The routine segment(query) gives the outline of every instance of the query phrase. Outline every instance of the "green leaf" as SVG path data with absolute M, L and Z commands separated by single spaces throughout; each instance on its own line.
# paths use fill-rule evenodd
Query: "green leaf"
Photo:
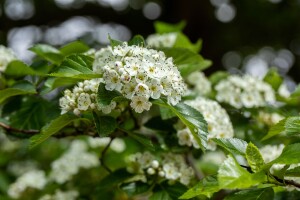
M 87 45 L 80 41 L 74 41 L 72 42 L 68 44 L 67 44 L 61 48 L 60 47 L 60 52 L 65 56 L 66 56 L 77 53 L 83 53 L 89 50 L 90 49 Z
M 146 148 L 151 151 L 155 151 L 155 148 L 151 140 L 147 136 L 137 133 L 131 132 L 126 130 L 122 130 L 125 132 L 133 139 L 140 143 L 141 144 Z
M 179 199 L 189 199 L 195 197 L 199 195 L 204 195 L 209 198 L 216 192 L 219 191 L 219 186 L 217 178 L 217 176 L 208 176 L 202 179 L 194 186 L 181 196 Z
M 42 95 L 46 94 L 59 87 L 66 86 L 70 86 L 75 84 L 78 83 L 78 79 L 70 78 L 51 77 L 50 77 L 45 81 L 44 85 L 41 90 L 40 93 Z
M 300 177 L 300 166 L 293 168 L 286 171 L 284 175 L 290 177 Z
M 36 136 L 31 137 L 30 142 L 30 148 L 32 148 L 43 142 L 51 136 L 55 134 L 61 130 L 63 128 L 68 125 L 75 120 L 78 120 L 79 118 L 77 116 L 68 114 L 64 114 L 53 120 L 48 124 L 43 127 L 40 134 L 34 135 Z
M 163 190 L 155 192 L 150 196 L 149 200 L 173 200 L 170 196 L 168 192 Z
M 235 159 L 231 156 L 229 156 L 223 163 L 220 167 L 218 171 L 218 180 L 220 188 L 221 189 L 241 189 L 250 187 L 259 183 L 265 181 L 265 174 L 263 173 L 250 174 L 250 173 L 239 165 Z
M 195 139 L 198 143 L 200 147 L 203 151 L 205 151 L 207 144 L 207 133 L 208 135 L 207 123 L 201 113 L 195 109 L 183 103 L 179 103 L 175 106 L 172 106 L 168 104 L 163 100 L 155 100 L 157 101 L 153 101 L 153 103 L 163 107 L 166 107 L 173 111 L 182 122 L 189 128 Z
M 176 115 L 172 110 L 167 107 L 162 107 L 158 108 L 160 109 L 160 114 L 162 119 L 165 120 L 175 117 L 176 117 Z
M 259 188 L 247 190 L 243 190 L 229 195 L 224 199 L 226 200 L 259 200 L 274 199 L 274 192 L 272 188 L 268 187 L 269 188 Z
M 23 76 L 32 75 L 44 76 L 47 75 L 36 71 L 21 61 L 17 60 L 10 62 L 6 69 L 5 74 L 11 76 L 19 77 Z
M 268 132 L 268 134 L 261 140 L 265 140 L 282 133 L 287 135 L 290 136 L 298 134 L 300 134 L 300 116 L 291 116 L 293 117 L 288 117 L 280 121 L 276 124 L 272 126 Z
M 111 173 L 103 179 L 100 182 L 97 187 L 97 191 L 98 190 L 110 189 L 119 184 L 120 184 L 130 178 L 134 176 L 134 174 L 129 173 L 125 168 L 121 168 Z
M 178 182 L 175 183 L 170 185 L 168 182 L 169 181 L 164 181 L 160 186 L 167 192 L 172 199 L 176 199 L 176 200 L 188 189 L 187 186 L 184 185 Z
M 57 65 L 59 65 L 62 61 L 64 57 L 60 52 L 59 50 L 53 47 L 46 44 L 38 44 L 36 45 L 35 45 L 28 50 L 30 50 L 34 52 L 39 56 L 45 59 L 46 60 L 51 62 Z
M 128 43 L 129 46 L 133 46 L 134 45 L 144 47 L 146 43 L 145 42 L 144 38 L 140 35 L 135 35 Z
M 57 102 L 50 102 L 41 98 L 40 98 L 33 96 L 32 97 L 24 99 L 20 104 L 20 109 L 10 115 L 11 126 L 20 129 L 24 130 L 28 130 L 32 129 L 35 130 L 39 130 L 47 123 L 58 115 L 59 115 L 59 109 L 56 103 Z
M 31 94 L 35 94 L 36 92 L 35 88 L 32 84 L 27 81 L 23 81 L 16 84 L 11 88 L 7 88 L 2 90 L 0 90 L 0 103 L 1 103 L 10 97 L 20 95 Z
M 186 77 L 190 74 L 195 71 L 203 70 L 211 66 L 212 62 L 209 60 L 205 60 L 202 56 L 187 49 L 183 48 L 165 48 L 161 50 L 163 50 L 167 57 L 173 57 L 175 65 L 177 66 L 180 72 L 183 77 Z
M 254 144 L 250 142 L 247 146 L 246 151 L 246 158 L 248 162 L 248 163 L 251 168 L 253 172 L 258 172 L 263 167 L 264 163 L 263 157 L 262 156 L 259 150 Z
M 296 144 L 292 144 L 285 147 L 282 152 L 280 156 L 270 163 L 272 163 L 272 164 L 276 163 L 283 164 L 287 164 L 287 165 L 300 163 L 300 143 L 294 143 Z M 269 162 L 268 164 L 270 164 Z
M 77 55 L 71 55 L 66 58 L 61 64 L 58 68 L 56 72 L 50 74 L 50 76 L 61 77 L 68 77 L 72 78 L 85 79 L 100 78 L 103 76 L 100 74 L 95 74 L 92 70 L 93 58 L 83 55 L 79 54 Z
M 222 147 L 228 151 L 232 154 L 239 154 L 244 156 L 246 153 L 246 149 L 247 145 L 248 145 L 246 141 L 236 138 L 212 138 L 213 141 L 218 145 Z
M 184 21 L 182 21 L 176 24 L 171 24 L 159 21 L 157 21 L 154 23 L 154 27 L 157 34 L 158 33 L 162 34 L 163 33 L 178 32 L 182 31 L 185 26 L 186 26 L 186 22 Z
M 108 36 L 110 43 L 110 45 L 114 48 L 116 46 L 122 45 L 124 43 L 122 41 L 116 40 L 111 38 L 110 35 Z
M 96 126 L 96 130 L 97 130 L 99 136 L 101 137 L 105 137 L 114 132 L 115 130 L 118 126 L 116 119 L 110 116 L 98 116 L 94 111 L 93 113 L 94 121 Z
M 177 34 L 177 35 L 175 43 L 173 46 L 173 48 L 185 48 L 191 50 L 193 52 L 197 53 L 201 50 L 202 44 L 202 40 L 200 39 L 194 44 L 191 42 L 187 36 L 180 32 L 178 33 Z
M 105 85 L 104 83 L 100 83 L 98 89 L 97 98 L 97 102 L 100 107 L 106 106 L 110 105 L 111 101 L 115 98 L 120 97 L 118 96 L 122 96 L 119 92 L 115 91 L 109 91 L 105 89 Z
M 271 68 L 265 76 L 263 80 L 267 83 L 271 85 L 274 90 L 277 91 L 281 84 L 282 84 L 283 80 L 279 74 L 278 73 L 276 68 Z

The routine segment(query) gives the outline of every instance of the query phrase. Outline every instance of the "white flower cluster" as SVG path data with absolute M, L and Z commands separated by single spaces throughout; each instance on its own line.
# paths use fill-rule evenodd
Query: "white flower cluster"
M 210 93 L 212 89 L 210 81 L 207 78 L 204 74 L 203 72 L 198 71 L 190 74 L 187 78 L 187 82 L 192 85 L 194 86 L 194 90 L 197 94 L 202 95 L 204 96 L 209 94 Z
M 103 79 L 107 90 L 111 91 L 115 90 L 119 92 L 126 98 L 131 100 L 130 106 L 139 114 L 145 110 L 149 110 L 152 104 L 149 100 L 150 98 L 154 99 L 158 99 L 162 96 L 167 97 L 168 103 L 174 105 L 175 105 L 180 101 L 182 96 L 186 90 L 186 86 L 178 70 L 174 64 L 172 58 L 167 58 L 163 52 L 136 46 L 128 46 L 126 42 L 113 48 L 109 47 L 96 52 L 95 57 L 95 61 L 92 69 L 97 73 L 103 73 Z
M 240 76 L 232 75 L 226 79 L 221 81 L 217 84 L 215 88 L 217 92 L 216 98 L 218 101 L 227 103 L 236 108 L 240 108 L 244 107 L 249 108 L 257 107 L 266 106 L 267 103 L 275 103 L 275 95 L 274 91 L 270 85 L 256 78 L 249 75 Z
M 39 189 L 40 190 L 44 188 L 47 183 L 47 178 L 46 180 L 45 172 L 40 170 L 33 170 L 27 172 L 18 178 L 14 183 L 9 186 L 9 188 L 7 192 L 10 197 L 15 199 L 19 198 L 26 189 L 29 188 Z
M 74 190 L 64 191 L 59 190 L 61 189 L 57 189 L 53 195 L 48 194 L 41 197 L 39 200 L 76 200 L 79 195 L 78 191 Z
M 155 48 L 166 47 L 168 48 L 173 47 L 176 41 L 177 37 L 177 33 L 166 33 L 162 34 L 152 34 L 147 37 L 146 41 L 148 46 Z
M 84 141 L 76 140 L 71 143 L 70 149 L 66 152 L 58 159 L 54 161 L 51 165 L 51 171 L 49 176 L 50 180 L 54 180 L 56 182 L 60 184 L 64 183 L 72 178 L 72 176 L 78 173 L 81 167 L 82 168 L 87 169 L 99 166 L 100 163 L 96 154 L 87 151 L 88 146 L 87 145 Z
M 91 80 L 86 80 L 82 82 L 80 82 L 74 87 L 72 91 L 68 89 L 64 91 L 64 96 L 60 98 L 59 102 L 61 109 L 61 114 L 67 113 L 68 111 L 72 111 L 76 115 L 80 115 L 81 112 L 89 110 L 97 110 L 101 111 L 106 114 L 112 112 L 110 111 L 116 107 L 116 102 L 112 101 L 110 105 L 102 107 L 99 107 L 96 100 L 97 96 L 98 88 L 101 81 L 101 79 L 93 79 Z
M 267 125 L 270 126 L 274 125 L 284 118 L 283 116 L 277 113 L 271 113 L 260 111 L 258 115 L 258 120 Z
M 0 45 L 0 73 L 5 71 L 7 67 L 7 66 L 11 61 L 16 60 L 17 60 L 17 58 L 15 54 L 11 49 L 6 47 L 2 45 Z
M 233 137 L 234 133 L 231 121 L 226 111 L 216 102 L 202 97 L 199 97 L 194 100 L 190 100 L 183 102 L 201 112 L 208 125 L 208 144 L 207 148 L 211 150 L 216 150 L 216 144 L 210 139 L 215 138 L 229 138 Z M 179 144 L 181 145 L 194 146 L 194 148 L 200 148 L 197 142 L 188 128 L 177 131 L 177 135 L 179 139 Z
M 138 153 L 134 154 L 129 157 L 129 165 L 127 169 L 130 173 L 135 173 L 139 175 L 142 181 L 146 181 L 146 176 L 158 176 L 166 179 L 172 181 L 178 181 L 183 184 L 188 185 L 190 181 L 194 176 L 194 172 L 192 168 L 187 165 L 182 155 L 178 155 L 170 153 L 162 154 L 160 158 L 156 158 L 152 153 L 146 151 L 146 152 L 142 153 Z

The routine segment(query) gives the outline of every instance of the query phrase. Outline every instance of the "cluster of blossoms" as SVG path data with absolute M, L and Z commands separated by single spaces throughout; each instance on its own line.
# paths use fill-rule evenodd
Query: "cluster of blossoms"
M 165 47 L 169 48 L 173 47 L 176 41 L 178 33 L 165 33 L 163 34 L 152 34 L 148 36 L 146 40 L 148 46 L 149 45 L 150 47 L 157 48 Z
M 16 182 L 15 182 L 9 186 L 9 188 L 7 192 L 10 197 L 15 199 L 20 198 L 22 194 L 27 188 L 32 188 L 42 190 L 47 183 L 47 178 L 46 180 L 45 172 L 40 170 L 32 170 L 25 173 L 16 180 Z
M 76 200 L 79 195 L 78 191 L 74 190 L 64 191 L 60 191 L 62 190 L 57 189 L 53 195 L 48 194 L 41 197 L 39 200 Z
M 87 169 L 99 166 L 99 160 L 97 155 L 93 153 L 87 151 L 88 146 L 87 145 L 84 141 L 76 140 L 74 141 L 73 141 L 70 147 L 67 152 L 63 154 L 60 158 L 54 161 L 51 165 L 50 180 L 54 180 L 56 182 L 60 184 L 64 183 L 72 178 L 72 176 L 78 173 L 81 167 L 82 168 Z
M 99 85 L 101 81 L 101 79 L 93 79 L 91 80 L 86 80 L 82 82 L 80 82 L 74 87 L 72 91 L 68 89 L 64 91 L 64 96 L 60 98 L 59 102 L 61 109 L 61 114 L 63 114 L 69 111 L 74 111 L 72 112 L 76 115 L 80 115 L 81 112 L 89 110 L 98 110 L 103 112 L 104 113 L 110 113 L 112 109 L 116 108 L 116 102 L 112 101 L 110 105 L 102 107 L 98 106 L 96 98 L 97 98 L 97 93 Z
M 197 110 L 202 113 L 203 117 L 207 121 L 208 125 L 208 144 L 207 148 L 211 150 L 216 150 L 216 144 L 210 139 L 215 138 L 229 138 L 233 137 L 234 133 L 231 121 L 227 113 L 217 102 L 203 98 L 204 97 L 199 97 L 194 100 L 185 101 L 186 104 L 189 105 Z M 188 128 L 186 128 L 177 131 L 177 135 L 179 139 L 179 144 L 182 145 L 192 146 L 195 148 L 200 148 L 197 142 Z
M 215 89 L 217 92 L 216 98 L 218 101 L 227 103 L 236 108 L 240 108 L 244 107 L 249 108 L 257 107 L 266 106 L 267 103 L 275 103 L 275 95 L 274 91 L 270 85 L 256 78 L 249 75 L 244 75 L 243 77 L 232 75 L 226 79 L 221 81 L 216 85 Z
M 145 152 L 143 153 L 137 153 L 130 156 L 128 160 L 129 164 L 127 170 L 131 173 L 137 174 L 137 179 L 141 180 L 145 182 L 147 181 L 147 177 L 155 176 L 159 176 L 163 179 L 166 179 L 170 181 L 178 181 L 185 185 L 189 185 L 190 181 L 194 176 L 194 172 L 192 168 L 187 165 L 182 155 L 178 155 L 170 153 L 162 154 L 159 158 L 155 156 L 149 152 Z
M 17 58 L 15 54 L 11 49 L 6 47 L 2 45 L 0 45 L 0 73 L 5 71 L 7 67 L 7 66 L 11 61 L 16 60 L 17 60 Z
M 212 88 L 210 81 L 207 78 L 204 74 L 203 72 L 198 71 L 190 74 L 187 78 L 187 82 L 193 86 L 194 86 L 194 90 L 198 95 L 205 96 L 209 94 L 211 92 Z
M 103 73 L 103 82 L 104 80 L 106 90 L 112 91 L 114 90 L 120 92 L 123 96 L 131 101 L 130 105 L 138 114 L 145 110 L 149 110 L 152 104 L 149 100 L 150 98 L 154 99 L 158 99 L 162 96 L 167 98 L 169 104 L 176 105 L 181 100 L 181 96 L 186 92 L 186 86 L 178 70 L 174 64 L 172 58 L 167 58 L 163 52 L 136 46 L 128 46 L 126 42 L 121 45 L 102 49 L 95 53 L 95 59 L 93 67 L 94 72 L 99 73 Z
M 258 115 L 258 120 L 263 123 L 267 125 L 267 126 L 271 126 L 274 125 L 284 118 L 283 116 L 277 113 L 271 113 L 260 111 Z

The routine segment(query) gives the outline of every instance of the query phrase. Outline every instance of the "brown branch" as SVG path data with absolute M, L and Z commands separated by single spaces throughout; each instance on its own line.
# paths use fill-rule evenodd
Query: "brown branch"
M 113 140 L 114 140 L 114 137 L 111 137 L 109 142 L 106 146 L 101 153 L 100 162 L 101 165 L 110 173 L 112 173 L 112 170 L 106 165 L 104 161 L 104 157 Z
M 15 128 L 1 122 L 0 123 L 0 127 L 1 127 L 8 131 L 9 132 L 17 132 L 27 134 L 33 134 L 31 135 L 37 134 L 41 131 L 37 130 L 24 130 Z
M 286 185 L 290 185 L 294 186 L 298 188 L 300 188 L 300 184 L 292 180 L 290 180 L 280 179 L 279 177 L 275 176 L 273 176 L 276 180 L 277 181 L 281 183 Z

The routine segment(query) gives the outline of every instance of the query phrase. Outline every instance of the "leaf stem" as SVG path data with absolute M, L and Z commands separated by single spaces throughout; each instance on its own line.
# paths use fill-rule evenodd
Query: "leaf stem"
M 1 127 L 8 131 L 9 132 L 17 132 L 27 134 L 32 134 L 32 135 L 36 134 L 40 132 L 39 130 L 24 130 L 15 128 L 8 125 L 4 123 L 0 122 L 0 127 Z
M 113 140 L 114 140 L 114 137 L 111 137 L 109 142 L 105 147 L 101 153 L 100 162 L 101 165 L 110 173 L 112 173 L 112 170 L 106 165 L 104 161 L 104 157 Z

